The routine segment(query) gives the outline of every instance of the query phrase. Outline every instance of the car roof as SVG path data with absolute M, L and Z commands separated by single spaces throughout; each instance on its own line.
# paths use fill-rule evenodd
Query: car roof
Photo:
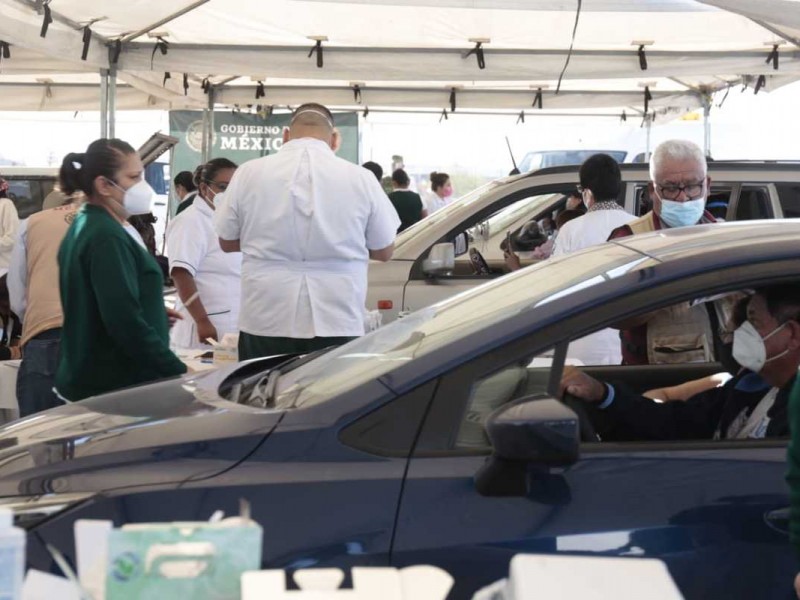
M 712 161 L 707 163 L 709 174 L 715 171 L 726 170 L 761 173 L 765 171 L 794 172 L 800 173 L 800 161 L 778 161 L 734 160 L 729 161 Z M 548 167 L 531 171 L 526 173 L 505 178 L 509 180 L 515 180 L 552 174 L 577 173 L 581 165 L 576 164 Z M 649 172 L 649 163 L 622 163 L 619 165 L 622 173 L 632 173 Z

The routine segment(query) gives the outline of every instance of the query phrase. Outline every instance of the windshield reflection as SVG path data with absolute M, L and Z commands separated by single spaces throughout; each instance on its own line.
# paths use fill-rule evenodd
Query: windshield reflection
M 298 407 L 315 403 L 340 394 L 379 377 L 412 360 L 425 357 L 476 331 L 485 330 L 519 312 L 536 311 L 538 307 L 552 300 L 617 277 L 639 266 L 644 259 L 641 254 L 617 245 L 604 245 L 602 252 L 582 252 L 537 264 L 458 295 L 440 303 L 413 313 L 336 349 L 281 376 L 277 383 L 276 408 Z
M 477 200 L 487 191 L 496 188 L 506 180 L 498 179 L 487 183 L 476 188 L 467 194 L 457 199 L 448 205 L 429 216 L 415 223 L 401 233 L 397 235 L 395 242 L 395 251 L 401 249 L 403 245 L 418 235 L 439 223 L 451 217 L 449 216 L 464 210 Z

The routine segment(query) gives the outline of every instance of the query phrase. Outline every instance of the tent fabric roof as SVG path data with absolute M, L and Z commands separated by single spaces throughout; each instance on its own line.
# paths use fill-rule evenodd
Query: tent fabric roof
M 800 0 L 703 0 L 583 0 L 572 53 L 565 71 L 578 2 L 574 0 L 135 0 L 111 3 L 104 0 L 61 0 L 49 6 L 55 19 L 44 38 L 39 36 L 43 15 L 36 11 L 42 0 L 0 0 L 0 39 L 11 44 L 11 57 L 0 61 L 1 108 L 56 109 L 74 101 L 72 109 L 87 108 L 80 99 L 93 100 L 85 91 L 100 69 L 116 68 L 119 80 L 117 107 L 205 108 L 209 102 L 199 83 L 206 78 L 215 88 L 215 100 L 221 104 L 289 106 L 316 100 L 341 109 L 414 108 L 450 109 L 451 92 L 455 89 L 457 109 L 530 110 L 541 87 L 543 110 L 572 110 L 589 107 L 643 112 L 645 85 L 653 96 L 648 105 L 662 114 L 673 114 L 700 106 L 705 95 L 744 81 L 752 86 L 762 74 L 765 92 L 800 78 Z M 312 36 L 325 36 L 322 68 L 309 52 L 315 43 Z M 476 56 L 466 54 L 482 38 L 486 68 L 480 69 Z M 84 26 L 93 32 L 86 59 L 82 61 Z M 766 57 L 779 42 L 779 67 L 776 71 Z M 169 43 L 165 54 L 155 48 L 156 33 Z M 646 70 L 641 69 L 638 48 L 645 41 Z M 122 40 L 118 62 L 111 64 L 117 39 Z M 256 99 L 257 80 L 264 82 L 265 96 Z M 561 70 L 565 72 L 559 95 L 555 93 Z M 183 90 L 183 73 L 188 74 L 189 92 Z

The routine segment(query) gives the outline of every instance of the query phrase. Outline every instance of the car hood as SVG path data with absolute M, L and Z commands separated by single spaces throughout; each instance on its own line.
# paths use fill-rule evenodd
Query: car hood
M 98 492 L 134 487 L 154 488 L 210 478 L 236 465 L 253 451 L 273 430 L 282 416 L 282 411 L 258 409 L 229 402 L 219 397 L 216 391 L 219 385 L 236 367 L 198 375 L 191 375 L 118 391 L 60 407 L 0 427 L 0 497 L 49 493 Z

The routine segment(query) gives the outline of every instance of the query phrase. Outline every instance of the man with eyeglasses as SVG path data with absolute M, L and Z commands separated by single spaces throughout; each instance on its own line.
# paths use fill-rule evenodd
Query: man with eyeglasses
M 707 163 L 702 151 L 696 144 L 686 140 L 668 140 L 657 146 L 651 158 L 648 190 L 654 209 L 639 218 L 613 230 L 608 239 L 612 240 L 635 234 L 715 222 L 714 216 L 704 209 L 711 181 L 707 173 Z M 703 305 L 691 307 L 686 303 L 647 315 L 638 322 L 621 324 L 621 347 L 624 364 L 669 364 L 713 360 L 713 339 L 707 310 Z

